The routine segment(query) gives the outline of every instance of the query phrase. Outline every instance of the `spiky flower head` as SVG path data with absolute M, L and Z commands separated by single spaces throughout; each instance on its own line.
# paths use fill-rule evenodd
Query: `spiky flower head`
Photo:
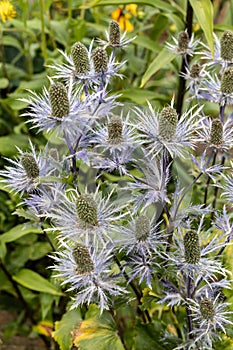
M 200 307 L 200 312 L 202 316 L 204 319 L 209 321 L 213 320 L 214 316 L 215 316 L 215 312 L 214 305 L 212 300 L 208 298 L 205 298 L 201 300 L 199 305 Z
M 210 140 L 211 144 L 215 145 L 216 146 L 220 146 L 223 142 L 223 127 L 222 122 L 218 119 L 214 119 L 212 122 L 210 136 Z
M 87 247 L 84 245 L 79 243 L 78 242 L 74 248 L 73 247 L 72 255 L 74 259 L 74 260 L 77 265 L 75 269 L 75 273 L 78 275 L 86 275 L 92 273 L 94 270 L 94 264 L 93 262 L 90 254 Z
M 26 173 L 28 178 L 33 179 L 39 177 L 39 167 L 35 159 L 32 155 L 28 153 L 24 153 L 21 158 L 21 163 Z
M 221 92 L 224 94 L 232 94 L 233 92 L 233 69 L 232 67 L 228 67 L 224 72 L 221 78 Z
M 229 30 L 228 30 L 224 32 L 220 40 L 221 56 L 222 59 L 226 61 L 232 61 L 233 59 L 233 32 Z
M 101 47 L 98 47 L 94 49 L 92 53 L 92 58 L 94 66 L 94 69 L 96 73 L 98 73 L 103 72 L 107 70 L 108 62 L 108 56 L 106 50 Z
M 68 95 L 66 88 L 63 83 L 58 82 L 51 84 L 49 91 L 49 95 L 52 111 L 52 116 L 58 118 L 62 118 L 68 115 L 70 110 Z
M 115 145 L 120 144 L 123 140 L 123 136 L 122 134 L 123 130 L 123 126 L 121 118 L 118 116 L 113 116 L 108 124 L 108 143 L 112 145 Z
M 83 223 L 88 224 L 94 226 L 98 226 L 97 203 L 96 205 L 96 203 L 92 196 L 88 194 L 84 194 L 79 196 L 76 201 L 76 206 L 77 214 L 79 218 Z
M 83 44 L 80 42 L 76 42 L 71 48 L 71 57 L 73 61 L 75 67 L 76 73 L 81 74 L 87 74 L 90 70 L 90 64 L 88 55 L 88 51 L 84 44 Z
M 159 135 L 163 140 L 167 141 L 171 141 L 176 132 L 176 128 L 178 121 L 178 117 L 177 113 L 175 109 L 169 106 L 168 107 L 164 107 L 160 114 L 159 119 Z
M 189 264 L 196 264 L 199 262 L 200 258 L 200 247 L 198 234 L 194 231 L 188 231 L 184 236 L 183 242 L 184 244 L 184 249 L 185 261 Z
M 193 64 L 190 70 L 190 77 L 194 79 L 195 79 L 199 78 L 201 70 L 201 66 L 197 63 Z
M 143 215 L 141 216 L 139 216 L 135 222 L 135 236 L 137 240 L 141 241 L 145 241 L 148 237 L 150 233 L 150 221 L 148 217 Z
M 189 47 L 189 36 L 187 32 L 188 31 L 183 31 L 179 33 L 178 38 L 178 49 L 179 53 L 186 53 Z
M 109 29 L 109 33 L 110 45 L 113 46 L 118 46 L 120 43 L 120 27 L 117 21 L 113 20 L 110 23 Z

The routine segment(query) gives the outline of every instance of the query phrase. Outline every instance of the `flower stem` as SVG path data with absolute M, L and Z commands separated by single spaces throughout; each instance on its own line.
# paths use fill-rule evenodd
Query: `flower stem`
M 176 108 L 178 115 L 181 115 L 182 111 L 183 104 L 184 98 L 186 81 L 184 77 L 181 74 L 179 80 L 178 96 L 177 94 Z M 189 0 L 187 3 L 186 22 L 186 27 L 190 38 L 192 34 L 193 10 L 191 6 Z M 186 70 L 187 64 L 189 61 L 189 56 L 187 57 L 183 56 L 182 61 L 181 69 L 180 73 L 186 73 Z

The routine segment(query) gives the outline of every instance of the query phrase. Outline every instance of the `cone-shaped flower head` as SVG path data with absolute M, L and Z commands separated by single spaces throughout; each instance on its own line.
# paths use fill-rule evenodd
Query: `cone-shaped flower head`
M 224 32 L 220 40 L 221 54 L 221 58 L 226 61 L 233 61 L 233 32 L 228 30 Z
M 136 221 L 135 222 L 135 236 L 137 240 L 141 241 L 145 241 L 148 237 L 150 233 L 150 221 L 148 217 L 143 215 L 139 217 L 138 217 Z
M 233 92 L 233 69 L 232 67 L 228 67 L 224 72 L 221 79 L 221 92 L 224 94 L 232 94 Z
M 77 214 L 79 218 L 83 223 L 88 224 L 94 226 L 98 226 L 97 203 L 96 205 L 96 203 L 91 195 L 85 194 L 79 196 L 76 201 L 76 206 Z
M 98 47 L 94 49 L 92 53 L 92 58 L 94 66 L 94 69 L 96 73 L 98 73 L 103 72 L 107 70 L 108 62 L 108 56 L 106 50 L 101 47 Z
M 208 298 L 205 298 L 201 300 L 199 306 L 200 304 L 200 310 L 201 314 L 204 319 L 209 321 L 213 320 L 213 319 L 215 315 L 214 305 L 212 300 Z
M 190 70 L 190 77 L 194 79 L 199 78 L 201 70 L 201 66 L 199 64 L 195 63 L 196 64 L 193 64 Z
M 87 74 L 90 70 L 90 64 L 88 55 L 88 51 L 86 47 L 80 42 L 76 42 L 71 48 L 71 57 L 73 61 L 75 67 L 76 73 L 81 74 Z
M 92 260 L 91 256 L 86 246 L 85 246 L 81 244 L 77 243 L 72 252 L 73 257 L 77 265 L 75 269 L 75 273 L 78 275 L 86 275 L 92 273 L 94 270 L 94 264 Z
M 108 143 L 112 145 L 116 145 L 121 143 L 123 140 L 123 134 L 122 136 L 123 127 L 121 118 L 118 116 L 113 116 L 108 124 Z
M 68 96 L 67 91 L 65 87 L 62 83 L 58 82 L 57 83 L 53 83 L 50 87 L 49 91 L 49 95 L 52 111 L 52 116 L 58 118 L 62 118 L 68 115 L 70 109 Z
M 176 128 L 178 121 L 178 117 L 177 113 L 175 109 L 169 106 L 168 107 L 164 107 L 160 114 L 159 119 L 159 136 L 165 141 L 171 141 L 173 138 L 176 132 Z
M 26 173 L 28 178 L 33 179 L 39 177 L 39 167 L 35 159 L 32 154 L 26 153 L 22 155 L 21 159 L 21 163 Z
M 223 142 L 223 127 L 222 122 L 218 119 L 214 119 L 212 122 L 210 136 L 210 140 L 211 144 L 215 145 L 216 146 L 220 146 Z
M 120 43 L 120 27 L 117 21 L 113 20 L 110 23 L 109 29 L 109 33 L 110 45 L 115 46 L 119 45 Z
M 189 45 L 189 36 L 187 32 L 185 31 L 183 31 L 179 33 L 178 40 L 178 51 L 181 53 L 186 53 L 188 49 Z
M 196 264 L 199 262 L 200 258 L 200 250 L 199 239 L 198 234 L 194 231 L 189 231 L 184 235 L 184 239 L 183 241 L 184 245 L 185 261 L 189 264 Z

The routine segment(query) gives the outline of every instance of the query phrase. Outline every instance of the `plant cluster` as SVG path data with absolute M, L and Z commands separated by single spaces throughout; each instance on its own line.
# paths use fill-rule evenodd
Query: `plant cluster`
M 157 110 L 148 102 L 147 106 L 129 106 L 118 100 L 119 95 L 110 90 L 110 83 L 115 79 L 124 79 L 121 70 L 125 62 L 118 62 L 118 53 L 134 40 L 121 33 L 118 21 L 112 20 L 105 39 L 93 40 L 88 48 L 81 42 L 73 43 L 69 53 L 60 51 L 65 62 L 48 64 L 52 74 L 49 78 L 49 88 L 44 87 L 41 94 L 29 90 L 28 98 L 20 99 L 29 105 L 22 115 L 33 129 L 48 134 L 48 144 L 39 152 L 30 140 L 30 151 L 19 150 L 19 155 L 14 159 L 7 158 L 9 164 L 0 173 L 7 187 L 21 198 L 20 208 L 15 211 L 40 230 L 50 245 L 49 266 L 54 283 L 44 284 L 45 292 L 52 288 L 55 296 L 48 301 L 48 308 L 70 295 L 70 300 L 65 302 L 65 311 L 53 334 L 62 349 L 70 349 L 72 343 L 82 349 L 90 349 L 94 339 L 82 336 L 87 332 L 103 338 L 102 349 L 130 349 L 156 347 L 160 349 L 213 349 L 217 340 L 221 341 L 233 324 L 232 311 L 227 298 L 231 289 L 231 269 L 223 259 L 232 239 L 231 206 L 233 187 L 231 155 L 233 143 L 233 121 L 229 106 L 233 104 L 233 31 L 227 30 L 219 38 L 215 35 L 214 57 L 208 46 L 199 40 L 195 40 L 188 30 L 180 32 L 174 43 L 166 42 L 166 48 L 182 59 L 184 69 L 180 73 L 182 81 L 187 81 L 187 101 L 184 113 L 178 110 L 174 95 L 169 103 Z M 219 105 L 219 114 L 215 116 L 206 115 L 205 105 L 207 101 Z M 188 184 L 183 181 L 182 171 L 188 165 L 190 176 Z M 151 332 L 150 345 L 143 344 L 143 332 Z M 139 323 L 141 328 L 136 336 L 130 327 L 137 328 Z M 72 319 L 73 325 L 69 324 L 68 318 Z

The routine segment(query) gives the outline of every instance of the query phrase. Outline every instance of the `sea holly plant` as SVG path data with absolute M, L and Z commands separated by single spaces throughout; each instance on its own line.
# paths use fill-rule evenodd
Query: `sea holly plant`
M 39 132 L 45 132 L 59 140 L 60 148 L 48 144 L 40 151 L 29 141 L 31 150 L 26 151 L 20 150 L 17 159 L 7 159 L 9 163 L 1 173 L 7 188 L 21 196 L 21 208 L 17 212 L 29 220 L 27 224 L 37 225 L 50 244 L 49 265 L 44 267 L 50 271 L 55 283 L 61 286 L 63 293 L 59 293 L 64 312 L 56 323 L 53 336 L 62 349 L 71 349 L 73 344 L 82 349 L 90 349 L 96 345 L 101 349 L 133 349 L 146 348 L 171 349 L 212 349 L 216 340 L 225 338 L 233 322 L 232 308 L 227 298 L 231 289 L 231 269 L 223 258 L 232 241 L 233 231 L 230 206 L 233 188 L 231 155 L 233 144 L 233 122 L 228 107 L 233 101 L 233 76 L 231 64 L 233 59 L 233 31 L 224 32 L 219 40 L 216 35 L 216 52 L 213 58 L 208 50 L 208 46 L 190 35 L 186 29 L 173 38 L 174 44 L 169 43 L 165 47 L 184 59 L 185 68 L 180 77 L 187 82 L 188 101 L 181 114 L 176 110 L 175 91 L 168 104 L 157 110 L 152 104 L 127 108 L 110 89 L 112 77 L 122 79 L 121 68 L 125 62 L 118 62 L 118 50 L 132 42 L 121 33 L 117 21 L 111 21 L 105 40 L 93 40 L 89 48 L 80 42 L 73 43 L 69 54 L 61 51 L 65 64 L 50 64 L 52 75 L 49 79 L 49 87 L 44 87 L 41 96 L 31 90 L 23 101 L 29 104 L 22 116 Z M 185 187 L 175 168 L 179 160 L 188 165 L 193 179 Z M 205 115 L 205 101 L 219 104 L 219 113 L 213 116 Z

